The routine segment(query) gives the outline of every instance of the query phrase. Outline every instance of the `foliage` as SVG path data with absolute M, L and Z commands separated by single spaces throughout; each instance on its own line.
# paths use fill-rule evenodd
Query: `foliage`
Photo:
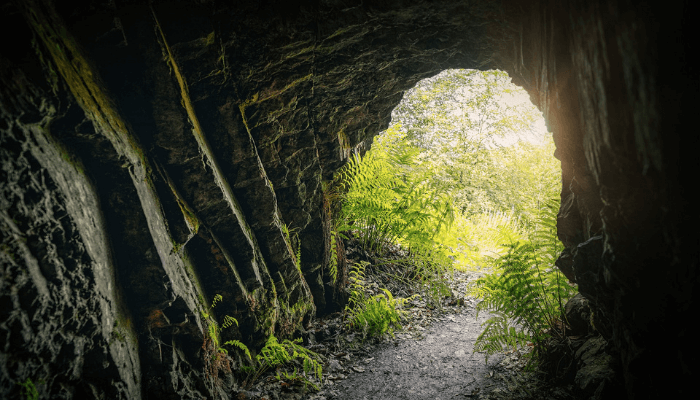
M 535 123 L 542 115 L 532 104 L 521 102 L 525 92 L 507 83 L 508 77 L 504 72 L 452 70 L 423 81 L 406 93 L 402 102 L 394 111 L 391 127 L 376 139 L 372 149 L 362 159 L 356 154 L 338 176 L 346 190 L 338 231 L 352 231 L 366 249 L 378 253 L 390 242 L 410 251 L 410 260 L 401 263 L 407 275 L 428 287 L 429 298 L 438 299 L 449 292 L 443 282 L 454 266 L 465 269 L 476 265 L 495 268 L 496 274 L 479 279 L 471 289 L 472 293 L 483 298 L 479 305 L 479 311 L 490 310 L 492 314 L 477 342 L 476 350 L 491 354 L 505 347 L 523 346 L 533 341 L 537 347 L 561 325 L 562 303 L 575 292 L 553 265 L 561 246 L 556 236 L 557 195 L 561 185 L 560 164 L 553 158 L 554 144 L 551 136 Z M 347 309 L 351 326 L 363 332 L 386 332 L 399 325 L 400 312 L 393 313 L 391 293 L 370 297 L 361 290 L 364 264 L 351 271 L 351 299 Z
M 440 234 L 438 239 L 449 251 L 449 255 L 453 258 L 455 269 L 462 270 L 488 268 L 494 265 L 494 260 L 507 252 L 501 244 L 510 243 L 523 238 L 522 225 L 519 219 L 512 212 L 494 211 L 487 212 L 473 215 L 469 218 L 459 214 L 450 230 Z
M 348 239 L 348 237 L 338 231 L 338 224 L 345 222 L 338 218 L 342 206 L 342 199 L 344 198 L 343 185 L 339 184 L 338 179 L 331 182 L 322 182 L 323 194 L 323 203 L 324 223 L 329 235 L 327 253 L 325 254 L 326 262 L 332 285 L 338 283 L 338 269 L 340 265 L 344 265 L 344 263 L 339 263 L 340 259 L 344 255 L 342 239 Z M 344 282 L 341 282 L 341 288 Z
M 490 260 L 503 254 L 502 237 L 513 239 L 524 236 L 534 225 L 539 204 L 557 193 L 561 184 L 559 164 L 553 157 L 554 145 L 551 135 L 545 135 L 535 122 L 541 115 L 531 103 L 523 103 L 524 91 L 507 82 L 507 75 L 499 71 L 450 70 L 423 81 L 406 93 L 400 105 L 395 109 L 391 127 L 375 139 L 373 147 L 361 160 L 356 154 L 337 177 L 347 190 L 337 232 L 353 231 L 367 250 L 381 248 L 387 243 L 398 244 L 416 254 L 420 248 L 429 249 L 435 264 L 452 264 L 461 269 L 492 264 Z
M 337 280 L 338 270 L 338 245 L 337 240 L 338 234 L 335 230 L 331 230 L 330 235 L 330 242 L 329 246 L 330 250 L 329 263 L 329 271 L 331 278 L 331 283 L 335 284 Z
M 537 131 L 543 129 L 541 114 L 531 103 L 526 101 L 527 96 L 523 90 L 510 83 L 507 74 L 501 71 L 449 70 L 421 82 L 405 93 L 404 98 L 392 115 L 393 128 L 403 133 L 407 142 L 420 149 L 420 169 L 428 170 L 432 180 L 439 183 L 454 201 L 454 207 L 467 217 L 486 212 L 511 212 L 519 216 L 532 207 L 532 197 L 536 197 L 542 183 L 558 185 L 558 164 L 551 156 L 554 150 L 552 141 Z M 525 222 L 533 222 L 524 217 Z
M 292 373 L 284 370 L 278 371 L 276 376 L 278 380 L 298 381 L 303 383 L 305 387 L 309 385 L 318 391 L 319 387 L 308 379 L 308 376 L 315 376 L 320 382 L 322 375 L 322 361 L 319 355 L 299 345 L 302 339 L 296 339 L 292 341 L 285 339 L 280 343 L 273 334 L 268 339 L 264 347 L 256 357 L 257 367 L 248 369 L 249 375 L 246 381 L 248 388 L 265 372 L 271 368 L 279 368 L 300 361 L 302 365 L 303 375 L 299 375 L 295 366 Z
M 352 329 L 361 332 L 364 338 L 369 337 L 379 337 L 386 333 L 393 335 L 394 328 L 401 329 L 401 318 L 404 312 L 399 308 L 411 299 L 395 298 L 388 289 L 382 289 L 383 293 L 375 296 L 367 296 L 364 284 L 365 267 L 370 264 L 364 261 L 354 265 L 349 273 L 350 285 L 350 299 L 345 309 L 347 325 Z
M 215 383 L 218 382 L 218 374 L 220 370 L 231 371 L 231 367 L 227 356 L 230 352 L 223 346 L 229 346 L 237 348 L 244 352 L 247 357 L 252 360 L 250 352 L 247 346 L 238 340 L 230 340 L 225 342 L 222 347 L 220 343 L 220 334 L 223 329 L 227 329 L 234 325 L 238 326 L 238 322 L 233 316 L 225 315 L 221 326 L 218 325 L 209 312 L 202 311 L 202 317 L 206 320 L 207 326 L 207 333 L 205 336 L 204 343 L 202 347 L 207 355 L 205 361 L 209 375 L 213 378 Z M 214 308 L 223 298 L 220 294 L 216 294 L 213 300 L 210 308 Z
M 236 347 L 243 351 L 248 358 L 252 360 L 251 354 L 247 346 L 238 340 L 229 340 L 224 343 L 224 345 L 235 347 Z M 219 351 L 222 351 L 228 354 L 228 352 L 226 349 L 220 348 Z
M 38 400 L 39 396 L 38 390 L 33 382 L 29 377 L 23 382 L 16 383 L 21 386 L 21 394 L 24 400 Z M 41 384 L 44 382 L 40 380 L 36 383 Z
M 292 242 L 292 237 L 289 229 L 286 224 L 282 224 L 281 228 L 287 240 L 287 242 L 290 247 L 291 252 L 294 258 L 294 263 L 301 274 L 301 242 L 299 238 L 298 233 L 294 228 L 291 232 L 294 232 L 294 239 L 297 244 L 296 250 L 293 249 Z
M 501 274 L 487 275 L 477 280 L 469 293 L 483 299 L 477 304 L 477 312 L 488 310 L 492 312 L 492 316 L 482 325 L 486 327 L 476 340 L 474 351 L 486 351 L 488 355 L 502 351 L 504 347 L 522 347 L 531 342 L 535 344 L 535 349 L 539 351 L 545 340 L 550 336 L 557 333 L 562 325 L 563 305 L 577 290 L 568 284 L 554 264 L 556 258 L 562 247 L 556 236 L 556 213 L 558 209 L 558 199 L 552 199 L 541 206 L 536 228 L 531 234 L 528 240 L 520 240 L 506 245 L 508 252 L 497 260 L 497 265 Z
M 321 360 L 319 355 L 299 345 L 301 338 L 293 341 L 284 339 L 280 344 L 274 335 L 270 335 L 265 345 L 254 360 L 248 347 L 239 340 L 228 340 L 222 345 L 237 348 L 244 352 L 248 359 L 252 362 L 252 366 L 243 366 L 242 371 L 249 373 L 246 382 L 250 387 L 267 369 L 280 367 L 301 360 L 303 375 L 299 375 L 295 368 L 292 373 L 283 371 L 277 375 L 278 379 L 284 378 L 289 380 L 302 382 L 305 386 L 310 385 L 318 390 L 318 386 L 307 379 L 307 375 L 316 376 L 320 382 L 322 370 Z M 220 328 L 209 313 L 202 312 L 203 317 L 208 321 L 208 338 L 216 351 L 212 356 L 212 360 L 208 369 L 211 375 L 216 377 L 220 368 L 231 370 L 224 356 L 228 355 L 228 350 L 221 346 L 219 336 L 221 331 L 234 325 L 238 326 L 238 321 L 233 317 L 226 315 Z M 224 299 L 220 294 L 216 294 L 212 302 L 211 309 Z
M 395 138 L 396 146 L 380 148 L 376 151 L 369 152 L 362 158 L 356 153 L 339 173 L 338 178 L 347 189 L 341 215 L 342 222 L 338 228 L 339 232 L 351 230 L 355 232 L 364 248 L 369 251 L 379 252 L 386 244 L 397 243 L 409 248 L 421 247 L 434 242 L 434 238 L 440 230 L 448 227 L 454 216 L 449 197 L 444 194 L 439 186 L 432 185 L 427 176 L 413 167 L 419 149 L 405 143 L 399 143 L 400 138 Z M 390 130 L 386 134 L 400 134 Z

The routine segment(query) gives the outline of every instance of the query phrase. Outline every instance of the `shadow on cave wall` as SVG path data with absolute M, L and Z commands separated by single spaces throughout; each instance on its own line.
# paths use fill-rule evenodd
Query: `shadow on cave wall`
M 83 7 L 37 0 L 2 4 L 2 25 L 14 46 L 3 45 L 0 69 L 2 190 L 2 278 L 0 282 L 1 394 L 16 397 L 18 381 L 43 379 L 43 393 L 58 398 L 222 397 L 236 382 L 211 378 L 219 366 L 208 363 L 207 321 L 201 314 L 217 293 L 225 298 L 215 312 L 237 318 L 241 328 L 224 331 L 224 340 L 238 339 L 257 349 L 269 334 L 289 335 L 314 314 L 332 311 L 340 288 L 331 286 L 324 268 L 328 253 L 323 185 L 354 151 L 366 151 L 375 135 L 385 128 L 404 91 L 420 80 L 450 68 L 503 69 L 531 95 L 553 131 L 563 172 L 562 205 L 558 221 L 559 235 L 567 249 L 557 264 L 595 306 L 600 329 L 618 352 L 630 399 L 689 393 L 683 388 L 696 370 L 688 318 L 697 305 L 697 210 L 690 206 L 690 188 L 698 168 L 688 136 L 697 97 L 697 75 L 690 65 L 689 14 L 682 3 L 632 5 L 626 2 L 487 1 L 267 2 L 233 5 L 210 2 L 97 2 Z

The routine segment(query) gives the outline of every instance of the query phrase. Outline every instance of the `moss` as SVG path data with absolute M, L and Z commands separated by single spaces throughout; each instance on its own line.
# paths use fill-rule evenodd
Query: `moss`
M 279 304 L 274 286 L 273 284 L 271 289 L 260 287 L 250 292 L 247 297 L 249 308 L 254 313 L 258 327 L 255 328 L 262 331 L 264 336 L 267 337 L 274 333 L 279 315 Z
M 199 220 L 194 213 L 192 209 L 188 207 L 186 203 L 179 198 L 178 199 L 178 205 L 182 211 L 183 215 L 193 234 L 198 233 L 200 225 L 200 221 Z
M 118 318 L 114 323 L 113 329 L 111 333 L 112 341 L 117 340 L 123 343 L 126 343 L 126 337 L 120 329 L 120 324 Z
M 290 307 L 285 301 L 280 306 L 280 311 L 278 321 L 278 332 L 280 337 L 290 337 L 295 331 L 299 330 L 305 317 L 311 312 L 313 312 L 314 308 L 313 302 L 310 300 L 300 300 Z
M 287 54 L 284 56 L 284 60 L 288 60 L 309 53 L 313 53 L 316 47 L 315 45 L 314 45 L 306 47 L 302 47 L 302 48 Z
M 253 104 L 258 102 L 259 96 L 259 92 L 255 92 L 251 97 L 240 104 L 239 105 L 239 109 L 244 119 L 244 124 L 246 123 L 245 120 L 245 109 L 249 106 Z
M 351 25 L 346 27 L 338 29 L 324 40 L 328 40 L 336 37 L 348 32 L 354 28 L 355 27 Z
M 207 46 L 213 45 L 215 42 L 215 32 L 213 31 L 206 37 L 205 42 Z
M 115 106 L 107 94 L 96 71 L 92 66 L 75 40 L 69 33 L 63 22 L 53 9 L 40 5 L 34 0 L 28 0 L 22 3 L 24 15 L 37 38 L 41 41 L 52 59 L 57 71 L 61 76 L 78 103 L 88 117 L 115 146 L 115 148 L 133 164 L 141 163 L 147 175 L 150 171 L 149 163 L 137 139 L 133 136 L 117 111 Z M 54 71 L 52 66 L 48 66 L 49 70 Z
M 337 134 L 338 141 L 341 153 L 341 157 L 346 159 L 349 158 L 352 148 L 350 140 L 342 128 Z
M 239 104 L 239 109 L 243 118 L 243 122 L 249 133 L 252 131 L 247 120 L 246 109 L 254 104 L 261 103 L 271 99 L 277 98 L 284 93 L 293 89 L 300 84 L 309 81 L 314 77 L 313 72 L 296 79 L 279 89 L 272 89 L 268 90 L 263 93 L 258 92 L 254 93 L 251 97 Z

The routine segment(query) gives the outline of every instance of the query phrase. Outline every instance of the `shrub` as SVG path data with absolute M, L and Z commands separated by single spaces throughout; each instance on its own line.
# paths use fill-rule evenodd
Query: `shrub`
M 508 347 L 513 348 L 522 347 L 532 342 L 539 353 L 546 339 L 560 330 L 563 323 L 563 304 L 576 293 L 576 289 L 569 285 L 554 263 L 562 247 L 556 236 L 556 212 L 558 203 L 553 199 L 541 207 L 537 227 L 528 240 L 522 240 L 506 245 L 507 253 L 497 260 L 497 266 L 500 273 L 485 276 L 477 280 L 470 289 L 470 294 L 482 298 L 477 307 L 477 313 L 486 310 L 491 311 L 492 315 L 483 325 L 484 329 L 475 342 L 474 351 L 486 351 L 487 355 L 499 352 Z
M 318 354 L 305 348 L 300 345 L 301 339 L 296 339 L 292 341 L 285 339 L 280 343 L 273 334 L 268 339 L 264 347 L 256 357 L 257 366 L 244 368 L 249 373 L 244 386 L 250 387 L 261 375 L 271 368 L 280 368 L 276 376 L 278 380 L 284 379 L 290 381 L 302 382 L 305 387 L 310 384 L 314 389 L 319 390 L 319 386 L 310 381 L 309 378 L 314 376 L 320 381 L 322 381 L 322 360 Z M 303 374 L 299 374 L 295 366 L 292 372 L 280 369 L 296 362 L 301 361 Z
M 362 333 L 363 338 L 370 337 L 378 337 L 386 333 L 393 335 L 394 328 L 401 329 L 401 319 L 404 312 L 400 308 L 410 299 L 400 298 L 394 298 L 389 290 L 382 288 L 383 293 L 375 296 L 370 296 L 366 294 L 363 280 L 366 266 L 370 264 L 364 261 L 354 265 L 349 273 L 350 279 L 350 299 L 345 309 L 347 325 L 352 329 Z

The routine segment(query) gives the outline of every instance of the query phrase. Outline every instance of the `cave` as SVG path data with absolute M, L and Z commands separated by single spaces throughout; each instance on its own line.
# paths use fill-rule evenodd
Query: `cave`
M 692 397 L 698 354 L 690 325 L 698 305 L 698 214 L 690 192 L 698 169 L 693 126 L 699 74 L 689 60 L 692 47 L 688 2 L 443 0 L 217 2 L 213 1 L 102 1 L 72 5 L 48 0 L 2 2 L 0 20 L 5 39 L 0 60 L 1 246 L 0 311 L 0 395 L 18 399 L 18 381 L 42 380 L 42 394 L 51 398 L 169 399 L 229 398 L 225 388 L 237 384 L 229 379 L 214 385 L 208 377 L 205 307 L 221 294 L 216 314 L 234 316 L 240 324 L 222 335 L 259 348 L 270 333 L 287 337 L 313 317 L 336 310 L 342 300 L 343 280 L 334 286 L 325 270 L 329 255 L 328 208 L 323 188 L 352 153 L 369 150 L 374 136 L 386 128 L 403 93 L 422 79 L 451 68 L 505 70 L 544 114 L 563 167 L 558 234 L 566 249 L 556 264 L 592 304 L 596 323 L 619 363 L 628 399 Z

